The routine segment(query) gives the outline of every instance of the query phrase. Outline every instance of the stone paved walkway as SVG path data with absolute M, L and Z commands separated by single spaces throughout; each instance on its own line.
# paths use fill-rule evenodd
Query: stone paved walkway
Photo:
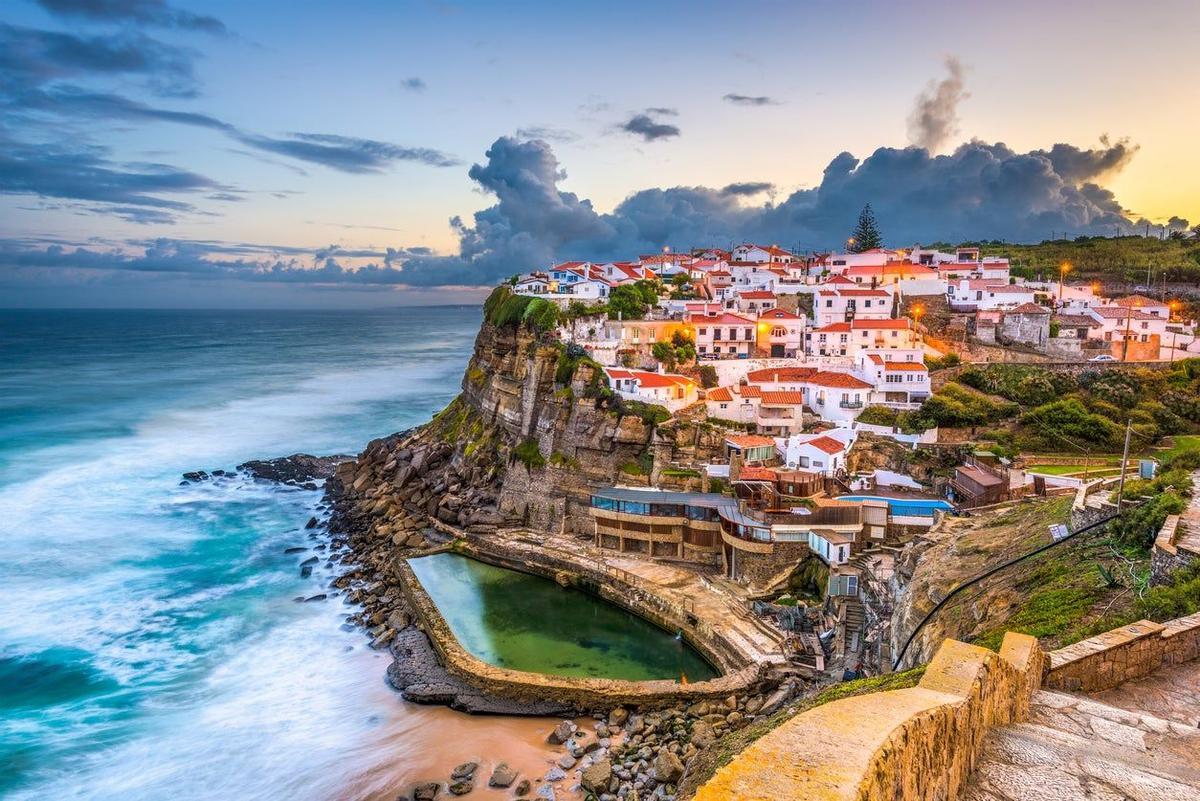
M 1161 668 L 1151 675 L 1137 680 L 1129 681 L 1116 688 L 1091 695 L 1094 700 L 1122 709 L 1133 711 L 1143 711 L 1163 719 L 1177 722 L 1194 727 L 1200 725 L 1200 660 L 1179 665 Z
M 1030 721 L 991 731 L 978 766 L 961 798 L 965 801 L 1194 801 L 1200 797 L 1200 731 L 1193 726 L 1166 720 L 1144 711 L 1131 711 L 1081 696 L 1044 691 L 1036 695 Z M 1133 706 L 1135 695 L 1119 696 L 1113 699 Z

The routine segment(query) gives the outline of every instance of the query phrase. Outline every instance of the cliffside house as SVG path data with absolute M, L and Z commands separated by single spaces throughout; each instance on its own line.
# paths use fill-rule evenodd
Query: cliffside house
M 717 316 L 701 315 L 693 315 L 688 319 L 695 332 L 695 340 L 697 353 L 700 358 L 749 358 L 756 346 L 755 332 L 757 324 L 754 319 L 730 313 L 723 313 Z
M 808 353 L 812 355 L 831 356 L 844 356 L 853 361 L 862 350 L 909 349 L 917 347 L 919 338 L 908 318 L 892 319 L 855 319 L 849 322 L 837 322 L 816 328 L 809 332 L 807 342 Z
M 725 446 L 726 454 L 732 463 L 734 457 L 739 457 L 742 464 L 753 464 L 773 461 L 778 458 L 775 440 L 771 437 L 753 434 L 728 435 L 725 439 Z
M 848 322 L 855 319 L 887 319 L 892 317 L 894 304 L 892 293 L 885 289 L 865 289 L 852 285 L 846 288 L 837 287 L 820 289 L 815 293 L 813 307 L 813 323 L 818 328 L 840 322 Z
M 1007 471 L 990 466 L 969 456 L 967 463 L 956 467 L 954 476 L 951 480 L 951 488 L 955 502 L 961 506 L 972 507 L 988 505 L 1010 499 L 1009 478 Z
M 775 358 L 795 358 L 804 353 L 805 316 L 777 308 L 773 308 L 759 315 L 758 322 L 757 355 Z
M 697 385 L 693 380 L 685 376 L 674 374 L 612 368 L 606 368 L 610 388 L 623 398 L 661 405 L 673 412 L 697 402 Z

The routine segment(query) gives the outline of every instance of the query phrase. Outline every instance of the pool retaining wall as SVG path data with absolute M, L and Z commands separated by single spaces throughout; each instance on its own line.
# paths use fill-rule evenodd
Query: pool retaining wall
M 451 550 L 483 562 L 568 583 L 593 592 L 605 600 L 642 617 L 668 630 L 681 630 L 692 646 L 724 673 L 711 680 L 682 684 L 669 680 L 639 681 L 558 676 L 501 668 L 475 657 L 461 645 L 432 598 L 428 594 L 406 560 L 398 566 L 404 596 L 416 620 L 429 638 L 442 663 L 451 674 L 490 696 L 517 701 L 553 701 L 584 711 L 624 705 L 651 708 L 696 701 L 718 699 L 759 690 L 765 682 L 769 666 L 750 663 L 731 643 L 707 631 L 705 640 L 695 637 L 702 621 L 690 622 L 664 612 L 646 591 L 627 585 L 610 575 L 586 576 L 579 566 L 548 557 L 541 562 L 517 561 L 496 553 L 482 551 L 460 542 Z

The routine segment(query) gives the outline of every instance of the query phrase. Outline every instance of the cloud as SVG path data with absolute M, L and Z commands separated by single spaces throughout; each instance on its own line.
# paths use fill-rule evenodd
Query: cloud
M 774 184 L 769 182 L 739 182 L 729 184 L 720 190 L 721 195 L 744 196 L 750 196 L 770 191 L 774 189 Z
M 437 255 L 424 248 L 345 249 L 335 245 L 309 249 L 160 239 L 128 244 L 140 252 L 89 245 L 71 248 L 58 243 L 0 242 L 0 266 L 187 273 L 248 282 L 360 286 L 484 286 L 513 274 L 545 267 L 559 259 L 623 259 L 660 251 L 663 245 L 683 248 L 743 241 L 798 242 L 805 249 L 832 248 L 841 244 L 865 202 L 873 204 L 887 243 L 902 246 L 924 242 L 980 240 L 1038 241 L 1051 235 L 1110 234 L 1115 225 L 1127 230 L 1134 224 L 1112 192 L 1095 182 L 1126 163 L 1135 149 L 1123 140 L 1087 149 L 1061 143 L 1045 150 L 1017 152 L 1001 143 L 967 142 L 946 155 L 931 155 L 925 148 L 879 148 L 863 160 L 844 152 L 831 159 L 818 186 L 794 192 L 780 203 L 745 204 L 746 194 L 766 183 L 748 182 L 719 188 L 684 186 L 634 191 L 609 213 L 598 212 L 588 200 L 558 187 L 566 177 L 549 143 L 500 136 L 467 174 L 496 201 L 467 219 L 450 220 L 460 240 L 457 254 Z
M 112 204 L 111 212 L 117 216 L 137 222 L 168 222 L 174 219 L 174 213 L 195 211 L 191 203 L 170 196 L 187 195 L 201 192 L 224 191 L 229 189 L 202 175 L 163 164 L 149 163 L 118 163 L 109 159 L 104 149 L 47 144 L 30 145 L 0 136 L 0 193 L 56 198 Z
M 970 95 L 965 90 L 963 64 L 956 58 L 951 56 L 944 60 L 949 75 L 938 82 L 933 82 L 916 98 L 914 107 L 908 119 L 908 138 L 913 144 L 933 152 L 940 150 L 958 131 L 958 105 Z
M 778 105 L 779 102 L 768 96 L 751 96 L 734 93 L 728 93 L 723 96 L 723 100 L 736 105 L 749 106 L 759 106 Z
M 283 138 L 275 138 L 254 134 L 236 132 L 235 138 L 247 146 L 351 173 L 379 173 L 396 161 L 411 161 L 438 167 L 454 166 L 460 163 L 456 158 L 434 148 L 406 147 L 377 140 L 329 134 L 292 133 Z
M 517 129 L 516 136 L 521 139 L 536 139 L 566 143 L 573 142 L 580 139 L 580 135 L 572 130 L 547 126 L 532 126 Z
M 655 121 L 649 113 L 663 113 L 663 109 L 647 109 L 647 113 L 636 114 L 619 126 L 622 130 L 642 137 L 644 141 L 649 142 L 681 135 L 680 129 L 676 126 Z
M 139 33 L 123 32 L 109 35 L 87 36 L 15 26 L 0 22 L 0 86 L 5 94 L 15 94 L 51 81 L 80 77 L 141 75 L 149 88 L 158 95 L 187 97 L 197 93 L 191 51 L 164 43 Z
M 121 23 L 130 22 L 145 25 L 191 30 L 214 34 L 225 34 L 227 30 L 224 24 L 215 17 L 196 14 L 169 6 L 162 0 L 36 0 L 37 4 L 55 16 L 85 19 L 92 22 Z
M 418 92 L 424 91 L 427 87 L 425 81 L 419 77 L 414 76 L 401 81 L 401 87 L 409 91 Z

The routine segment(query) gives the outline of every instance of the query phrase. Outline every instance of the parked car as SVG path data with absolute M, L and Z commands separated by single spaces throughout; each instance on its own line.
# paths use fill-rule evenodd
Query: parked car
M 1101 354 L 1096 356 L 1089 359 L 1088 361 L 1093 362 L 1107 362 L 1116 361 L 1115 357 L 1109 354 Z

